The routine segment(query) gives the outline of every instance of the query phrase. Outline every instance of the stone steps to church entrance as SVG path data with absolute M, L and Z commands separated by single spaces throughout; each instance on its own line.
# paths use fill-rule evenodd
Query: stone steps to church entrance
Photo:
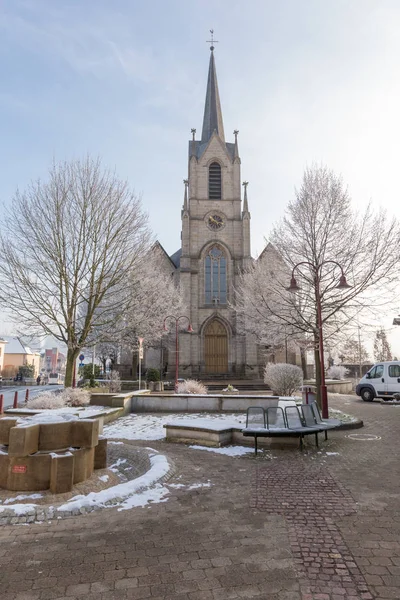
M 201 380 L 207 387 L 209 391 L 217 391 L 231 385 L 240 391 L 266 391 L 271 392 L 269 385 L 265 384 L 263 380 L 235 380 L 229 379 L 225 377 L 208 379 L 205 378 Z

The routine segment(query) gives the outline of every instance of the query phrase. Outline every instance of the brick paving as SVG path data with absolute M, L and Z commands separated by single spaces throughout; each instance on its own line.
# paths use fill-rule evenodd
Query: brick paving
M 311 446 L 302 454 L 293 449 L 283 451 L 273 450 L 271 456 L 233 458 L 158 442 L 132 444 L 153 447 L 167 455 L 175 464 L 175 474 L 169 483 L 187 486 L 170 489 L 169 501 L 129 510 L 106 509 L 89 515 L 26 526 L 4 526 L 0 528 L 0 598 L 6 600 L 109 600 L 150 598 L 154 600 L 220 600 L 240 598 L 262 598 L 266 600 L 293 600 L 400 599 L 400 529 L 399 494 L 400 408 L 364 403 L 356 399 L 332 397 L 331 404 L 363 419 L 366 425 L 361 431 L 382 438 L 374 441 L 359 441 L 348 437 L 349 431 L 332 433 L 319 452 Z M 189 489 L 190 484 L 209 481 L 212 486 Z M 327 455 L 325 450 L 340 454 Z

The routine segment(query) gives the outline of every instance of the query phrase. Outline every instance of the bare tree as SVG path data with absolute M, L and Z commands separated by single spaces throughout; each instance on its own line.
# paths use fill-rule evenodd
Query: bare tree
M 381 328 L 376 331 L 373 350 L 374 350 L 374 357 L 376 361 L 388 361 L 392 360 L 392 353 L 391 348 L 389 342 L 387 338 L 386 332 L 382 326 Z
M 237 291 L 239 310 L 248 315 L 247 321 L 251 322 L 252 316 L 248 304 L 265 319 L 265 326 L 272 322 L 273 328 L 289 326 L 298 334 L 313 337 L 318 390 L 321 380 L 321 366 L 319 360 L 319 336 L 317 307 L 320 302 L 325 338 L 333 337 L 340 331 L 351 328 L 355 318 L 368 317 L 372 308 L 389 309 L 388 302 L 395 297 L 395 287 L 398 281 L 399 242 L 400 236 L 399 223 L 394 219 L 389 219 L 383 210 L 375 212 L 369 204 L 363 213 L 353 211 L 350 198 L 341 178 L 325 167 L 314 166 L 305 170 L 302 184 L 293 201 L 289 203 L 284 219 L 273 228 L 270 239 L 279 257 L 282 266 L 275 271 L 272 264 L 270 277 L 263 277 L 263 268 L 257 266 L 244 274 Z M 301 288 L 295 295 L 286 292 L 291 278 L 287 276 L 296 266 L 294 274 Z M 336 289 L 342 272 L 341 267 L 352 287 L 345 290 Z M 257 296 L 251 299 L 245 289 L 250 286 L 257 290 Z
M 369 355 L 363 343 L 354 337 L 349 337 L 340 345 L 338 354 L 340 359 L 344 363 L 361 365 L 369 360 Z
M 0 240 L 0 301 L 26 333 L 51 335 L 67 345 L 66 386 L 71 386 L 74 362 L 90 336 L 92 344 L 96 341 L 95 333 L 121 319 L 131 305 L 131 297 L 125 290 L 125 282 L 133 280 L 148 250 L 151 236 L 147 224 L 147 216 L 143 213 L 140 201 L 129 188 L 128 183 L 118 179 L 114 173 L 102 168 L 100 159 L 88 159 L 54 164 L 46 182 L 37 181 L 31 184 L 25 192 L 17 192 L 3 222 Z

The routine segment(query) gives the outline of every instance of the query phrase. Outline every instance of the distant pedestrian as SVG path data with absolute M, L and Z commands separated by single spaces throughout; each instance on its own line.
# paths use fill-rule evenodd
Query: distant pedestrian
M 40 374 L 36 379 L 36 382 L 38 386 L 40 386 L 41 380 Z

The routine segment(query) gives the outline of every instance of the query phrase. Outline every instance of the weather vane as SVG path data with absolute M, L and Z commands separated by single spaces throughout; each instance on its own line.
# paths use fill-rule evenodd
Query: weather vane
M 214 49 L 214 43 L 218 43 L 218 40 L 214 40 L 214 30 L 212 29 L 210 29 L 211 36 L 211 40 L 207 40 L 207 43 L 211 43 L 210 50 L 213 51 Z

